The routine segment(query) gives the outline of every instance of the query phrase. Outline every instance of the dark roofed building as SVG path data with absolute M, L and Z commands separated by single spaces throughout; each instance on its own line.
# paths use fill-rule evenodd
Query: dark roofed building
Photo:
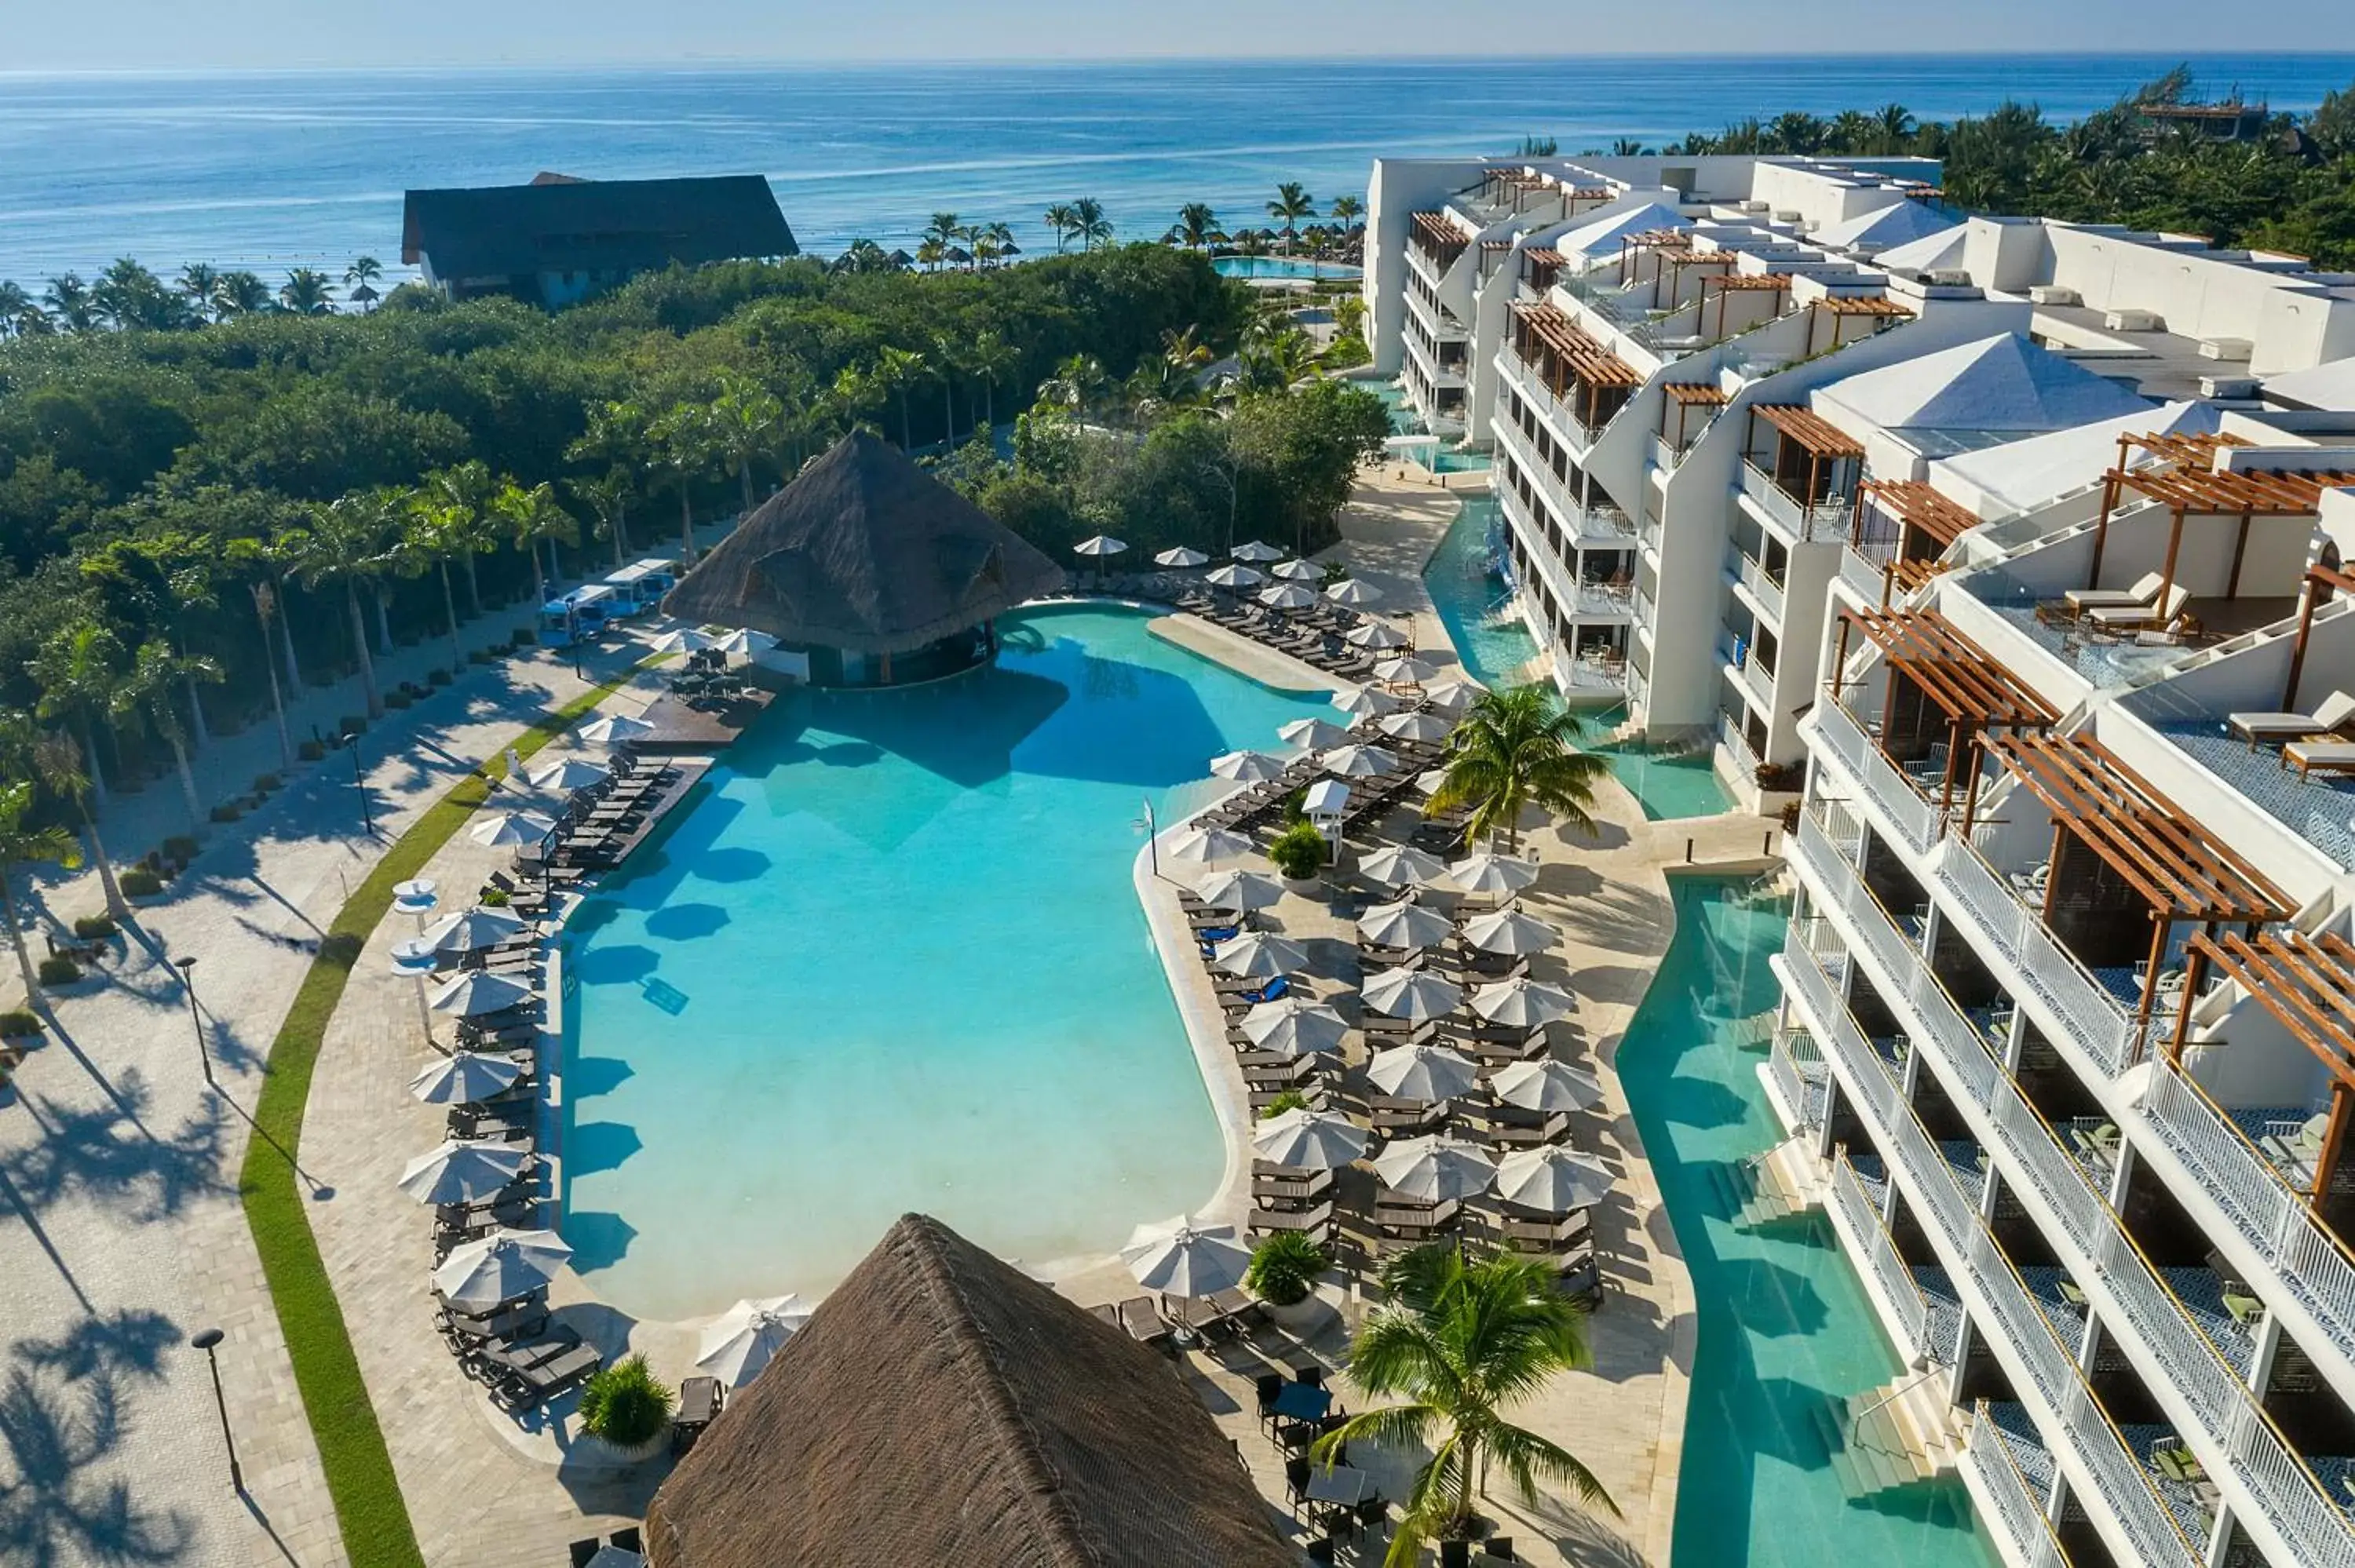
M 911 1214 L 900 1221 L 697 1444 L 652 1499 L 644 1531 L 650 1568 L 785 1568 L 789 1565 L 970 1564 L 990 1568 L 1296 1568 L 1300 1555 L 1284 1542 L 1234 1447 L 1167 1362 L 936 1222 Z
M 645 271 L 724 260 L 783 258 L 799 253 L 797 245 L 764 176 L 751 175 L 644 180 L 586 180 L 543 172 L 527 185 L 408 191 L 403 221 L 402 260 L 422 270 L 426 281 L 455 299 L 506 294 L 553 307 L 584 298 Z
M 985 662 L 995 652 L 994 618 L 1063 585 L 1062 569 L 956 492 L 930 476 L 900 450 L 863 429 L 847 435 L 746 518 L 664 599 L 665 612 L 692 622 L 760 630 L 809 656 L 811 682 L 820 685 L 880 685 L 937 678 Z

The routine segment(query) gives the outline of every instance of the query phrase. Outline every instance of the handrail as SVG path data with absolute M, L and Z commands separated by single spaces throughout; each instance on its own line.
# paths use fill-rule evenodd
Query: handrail
M 1586 504 L 1572 495 L 1564 482 L 1530 446 L 1524 432 L 1509 418 L 1492 419 L 1492 428 L 1499 440 L 1511 452 L 1518 466 L 1532 475 L 1565 533 L 1573 537 L 1612 541 L 1623 547 L 1625 541 L 1634 537 L 1636 528 L 1625 511 L 1614 505 Z
M 1964 1467 L 1979 1474 L 1984 1488 L 2009 1531 L 2022 1568 L 2070 1568 L 2069 1560 L 2048 1515 L 2036 1502 L 2034 1491 L 2005 1436 L 1987 1414 L 1988 1402 L 1983 1399 L 1977 1404 L 1961 1457 Z M 2000 1457 L 1986 1457 L 1990 1449 Z
M 2134 1064 L 2134 1032 L 2127 1013 L 2077 958 L 2051 935 L 2041 916 L 2022 904 L 1977 849 L 1958 837 L 1949 837 L 1930 854 L 1928 870 L 1950 891 L 1965 914 L 1979 927 L 1988 944 L 2013 963 L 2036 994 L 2065 1022 L 2057 1044 L 2082 1055 L 2099 1077 L 2114 1077 Z
M 1813 503 L 1804 502 L 1783 488 L 1774 477 L 1751 458 L 1744 457 L 1740 489 L 1775 521 L 1805 542 L 1820 542 L 1844 535 L 1850 504 L 1849 497 L 1834 497 Z
M 1869 737 L 1851 714 L 1826 693 L 1820 694 L 1809 715 L 1828 750 L 1847 768 L 1896 829 L 1895 836 L 1917 853 L 1926 853 L 1943 831 L 1936 811 Z
M 1884 1222 L 1872 1206 L 1843 1147 L 1835 1150 L 1827 1207 L 1855 1230 L 1867 1266 L 1889 1296 L 1902 1331 L 1902 1349 L 1909 1357 L 1929 1352 L 1929 1305 L 1910 1268 L 1906 1266 Z

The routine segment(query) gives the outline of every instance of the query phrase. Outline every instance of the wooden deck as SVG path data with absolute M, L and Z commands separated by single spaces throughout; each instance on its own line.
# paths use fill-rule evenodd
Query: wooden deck
M 728 747 L 775 699 L 775 692 L 756 685 L 725 708 L 696 708 L 668 694 L 658 697 L 639 715 L 655 729 L 633 744 L 637 751 L 653 756 L 686 756 L 715 754 Z

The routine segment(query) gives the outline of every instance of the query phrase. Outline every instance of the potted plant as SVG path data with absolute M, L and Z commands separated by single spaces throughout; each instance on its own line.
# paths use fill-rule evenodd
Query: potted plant
M 675 1401 L 674 1392 L 654 1376 L 643 1354 L 634 1354 L 600 1370 L 584 1383 L 579 1405 L 583 1430 L 604 1444 L 618 1460 L 628 1463 L 650 1457 L 664 1445 Z
M 37 971 L 38 983 L 46 990 L 58 990 L 71 986 L 82 979 L 82 971 L 72 959 L 60 955 L 53 955 L 40 960 Z
M 125 897 L 135 902 L 156 898 L 163 894 L 163 882 L 154 870 L 142 866 L 124 871 L 117 880 Z
M 1267 852 L 1270 862 L 1287 883 L 1297 892 L 1313 881 L 1327 859 L 1324 838 L 1313 825 L 1304 821 L 1294 824 L 1273 841 Z
M 0 1011 L 0 1042 L 20 1042 L 37 1040 L 43 1031 L 38 1015 L 28 1009 Z
M 1330 1309 L 1314 1295 L 1316 1282 L 1332 1262 L 1314 1238 L 1298 1232 L 1276 1232 L 1263 1238 L 1254 1250 L 1243 1281 L 1259 1298 L 1272 1319 L 1291 1329 L 1301 1330 Z

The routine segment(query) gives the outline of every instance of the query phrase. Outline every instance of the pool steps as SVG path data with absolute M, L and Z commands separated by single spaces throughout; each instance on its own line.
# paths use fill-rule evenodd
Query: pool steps
M 1837 1411 L 1835 1433 L 1839 1442 L 1829 1449 L 1833 1467 L 1852 1497 L 1867 1497 L 1883 1490 L 1941 1479 L 1955 1474 L 1966 1436 L 1967 1415 L 1948 1404 L 1944 1393 L 1945 1368 L 1934 1368 L 1927 1374 L 1908 1370 L 1897 1380 L 1839 1402 L 1827 1402 L 1828 1411 Z

